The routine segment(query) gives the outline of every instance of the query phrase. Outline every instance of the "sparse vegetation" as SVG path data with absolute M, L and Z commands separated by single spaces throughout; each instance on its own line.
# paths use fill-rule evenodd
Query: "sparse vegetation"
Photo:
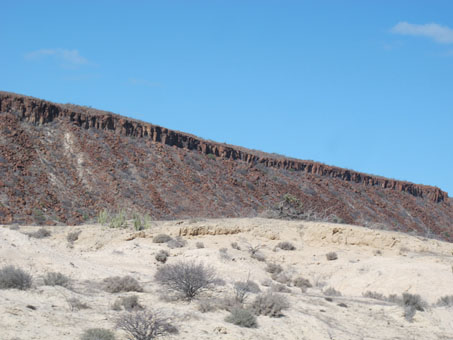
M 177 236 L 176 238 L 172 239 L 167 242 L 167 246 L 172 249 L 175 248 L 181 248 L 187 245 L 187 241 L 182 238 L 183 237 Z
M 33 232 L 26 234 L 30 237 L 36 238 L 39 239 L 46 238 L 51 236 L 51 232 L 48 230 L 44 228 L 41 228 L 34 232 Z
M 255 315 L 249 310 L 248 309 L 240 308 L 236 308 L 231 311 L 231 313 L 225 319 L 225 321 L 241 327 L 251 328 L 255 328 L 257 327 L 257 323 Z
M 253 294 L 260 293 L 261 291 L 258 285 L 254 282 L 250 280 L 246 280 L 248 281 L 239 281 L 234 283 L 235 297 L 236 300 L 241 303 L 244 303 L 248 295 L 251 293 Z
M 123 297 L 117 298 L 117 299 L 112 306 L 112 309 L 115 310 L 119 311 L 123 308 L 127 311 L 135 311 L 142 310 L 143 306 L 139 303 L 137 295 L 133 295 L 131 296 Z
M 112 228 L 116 228 L 117 229 L 122 228 L 126 228 L 127 226 L 126 219 L 126 215 L 124 211 L 121 211 L 111 217 L 109 226 Z
M 129 339 L 134 340 L 151 340 L 161 336 L 178 333 L 177 329 L 168 318 L 163 317 L 159 312 L 155 311 L 146 310 L 133 313 L 128 313 L 121 316 L 116 323 L 117 328 L 124 330 L 128 335 Z
M 272 263 L 268 263 L 265 269 L 268 273 L 274 274 L 278 274 L 282 272 L 283 270 L 282 266 L 278 264 Z
M 49 286 L 60 286 L 68 288 L 70 285 L 70 278 L 59 272 L 50 272 L 45 275 L 44 280 L 44 285 Z
M 312 285 L 309 280 L 302 277 L 298 277 L 292 281 L 294 286 L 299 288 L 303 291 L 306 291 L 307 288 L 311 288 L 312 286 Z
M 281 248 L 279 249 L 285 250 L 292 251 L 296 249 L 296 248 L 292 243 L 288 242 L 281 242 L 277 244 L 276 248 Z
M 156 281 L 160 284 L 179 294 L 182 294 L 183 297 L 189 300 L 193 299 L 200 291 L 207 289 L 211 286 L 216 283 L 215 271 L 211 267 L 207 267 L 199 262 L 199 264 L 192 262 L 180 262 L 175 264 L 168 264 L 158 269 L 155 276 Z
M 172 237 L 168 236 L 170 235 L 163 234 L 159 234 L 153 237 L 153 243 L 166 243 L 172 240 Z
M 237 250 L 241 250 L 241 249 L 237 242 L 232 242 L 231 245 L 232 248 Z
M 453 295 L 448 295 L 440 297 L 436 303 L 437 306 L 444 306 L 449 307 L 453 306 Z
M 337 253 L 333 252 L 330 252 L 326 254 L 326 256 L 327 260 L 331 261 L 339 259 L 338 258 Z
M 10 265 L 3 267 L 0 271 L 0 289 L 13 289 L 13 288 L 22 290 L 26 290 L 32 287 L 32 276 L 21 269 Z
M 270 292 L 266 292 L 268 293 L 261 294 L 257 296 L 251 306 L 253 311 L 257 315 L 263 315 L 271 317 L 279 317 L 283 315 L 282 311 L 289 308 L 289 304 L 287 300 L 283 295 Z
M 167 259 L 169 255 L 169 253 L 168 252 L 164 250 L 160 250 L 155 256 L 155 259 L 160 262 L 162 263 L 166 263 Z
M 81 230 L 77 230 L 69 233 L 68 234 L 66 238 L 68 242 L 72 244 L 73 243 L 78 240 L 80 233 L 81 235 Z
M 130 276 L 124 276 L 122 277 L 116 276 L 114 277 L 110 277 L 103 280 L 103 286 L 104 290 L 111 293 L 126 292 L 134 291 L 137 292 L 142 292 L 143 289 L 137 280 Z
M 104 226 L 108 224 L 110 217 L 108 211 L 105 209 L 98 213 L 97 220 L 98 223 Z
M 324 295 L 329 296 L 340 296 L 342 295 L 341 292 L 340 292 L 335 289 L 331 287 L 328 288 L 323 291 L 323 293 Z
M 82 340 L 115 340 L 115 336 L 113 332 L 109 330 L 101 328 L 92 328 L 84 331 L 80 338 Z

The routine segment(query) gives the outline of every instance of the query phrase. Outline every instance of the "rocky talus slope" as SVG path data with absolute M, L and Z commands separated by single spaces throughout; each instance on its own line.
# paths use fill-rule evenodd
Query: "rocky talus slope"
M 94 217 L 101 209 L 148 213 L 154 218 L 225 217 L 255 216 L 272 209 L 288 194 L 297 199 L 303 211 L 319 218 L 334 218 L 348 223 L 361 224 L 436 236 L 448 240 L 453 240 L 453 207 L 447 193 L 438 188 L 374 176 L 310 161 L 292 159 L 205 140 L 195 136 L 120 116 L 112 113 L 69 104 L 56 104 L 43 100 L 0 91 L 0 223 L 77 224 Z

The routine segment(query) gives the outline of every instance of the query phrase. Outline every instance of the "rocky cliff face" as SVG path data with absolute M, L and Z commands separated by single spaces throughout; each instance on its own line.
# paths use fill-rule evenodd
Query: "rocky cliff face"
M 0 92 L 0 167 L 2 174 L 0 181 L 0 222 L 14 221 L 69 222 L 81 222 L 84 217 L 92 217 L 101 208 L 147 211 L 160 218 L 207 216 L 241 216 L 257 214 L 275 205 L 285 193 L 290 193 L 299 199 L 306 208 L 321 214 L 334 214 L 350 223 L 379 222 L 393 228 L 439 233 L 444 236 L 452 227 L 452 210 L 447 194 L 438 188 L 378 177 L 315 162 L 291 159 L 204 140 L 195 136 L 116 115 L 111 113 L 73 105 L 61 105 L 34 98 L 4 92 Z

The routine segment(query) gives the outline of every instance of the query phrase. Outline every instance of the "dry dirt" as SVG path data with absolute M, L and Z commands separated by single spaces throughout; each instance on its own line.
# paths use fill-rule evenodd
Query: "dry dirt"
M 451 243 L 411 236 L 401 233 L 376 230 L 341 224 L 273 220 L 257 218 L 249 219 L 232 219 L 187 220 L 152 222 L 151 228 L 138 232 L 131 229 L 114 229 L 98 225 L 86 225 L 74 227 L 45 227 L 53 233 L 50 237 L 41 239 L 32 238 L 24 234 L 39 227 L 22 227 L 18 230 L 11 230 L 6 226 L 0 228 L 0 266 L 15 265 L 31 273 L 34 279 L 32 290 L 23 291 L 14 289 L 0 290 L 0 339 L 78 339 L 86 328 L 100 327 L 114 330 L 118 339 L 126 339 L 125 333 L 115 329 L 115 321 L 122 313 L 111 308 L 118 296 L 138 295 L 140 303 L 147 308 L 160 310 L 172 318 L 180 333 L 172 338 L 181 339 L 329 339 L 345 340 L 398 339 L 453 339 L 453 308 L 434 306 L 440 296 L 453 295 L 453 247 Z M 271 276 L 264 270 L 268 262 L 280 264 L 288 276 L 295 278 L 301 275 L 314 285 L 306 291 L 290 285 L 290 293 L 284 293 L 291 304 L 281 318 L 257 317 L 258 328 L 252 329 L 238 327 L 223 320 L 229 313 L 223 310 L 203 313 L 198 310 L 198 302 L 170 301 L 160 298 L 167 293 L 153 280 L 156 270 L 161 264 L 153 257 L 162 248 L 170 253 L 167 264 L 183 260 L 194 260 L 214 267 L 219 277 L 227 283 L 203 294 L 199 298 L 233 296 L 233 282 L 249 279 L 259 283 L 262 291 L 270 289 L 260 284 Z M 411 323 L 404 318 L 402 307 L 392 303 L 363 297 L 365 291 L 374 291 L 386 295 L 407 293 L 418 294 L 430 304 L 423 312 L 417 312 Z M 111 294 L 102 290 L 99 284 L 105 277 L 131 275 L 143 285 L 145 292 Z M 72 287 L 68 289 L 60 286 L 44 286 L 42 276 L 51 271 L 63 273 L 72 279 Z M 163 232 L 174 237 L 180 235 L 188 242 L 184 248 L 169 249 L 167 245 L 152 243 L 152 237 Z M 260 245 L 267 261 L 260 262 L 250 257 L 247 247 Z M 293 252 L 274 248 L 280 241 L 289 241 L 297 248 Z M 88 309 L 75 310 L 67 300 L 74 298 L 88 305 Z M 67 234 L 75 230 L 81 230 L 79 238 L 72 246 L 66 240 Z M 329 286 L 341 292 L 341 296 L 333 296 L 329 302 L 323 293 Z M 332 251 L 337 252 L 338 260 L 328 261 L 325 254 Z M 231 242 L 237 242 L 241 249 L 232 249 Z M 205 248 L 197 249 L 196 242 L 203 242 Z M 227 248 L 226 255 L 221 255 L 220 248 Z

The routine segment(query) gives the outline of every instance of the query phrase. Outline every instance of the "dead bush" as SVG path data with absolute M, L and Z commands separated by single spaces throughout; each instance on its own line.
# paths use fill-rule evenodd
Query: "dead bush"
M 172 324 L 170 320 L 157 311 L 146 310 L 137 312 L 125 314 L 118 318 L 116 324 L 117 328 L 124 330 L 128 335 L 129 339 L 134 340 L 151 340 L 161 336 L 178 333 L 177 328 Z
M 444 306 L 448 307 L 453 306 L 453 295 L 448 295 L 440 297 L 436 303 L 437 306 Z
M 257 323 L 255 315 L 250 311 L 246 309 L 240 308 L 236 308 L 231 311 L 231 314 L 226 317 L 225 321 L 241 327 L 251 328 L 255 328 L 257 327 Z
M 268 293 L 261 294 L 257 296 L 252 304 L 251 308 L 256 315 L 263 315 L 271 317 L 279 317 L 283 315 L 282 312 L 285 309 L 289 308 L 289 304 L 287 299 L 283 295 L 275 293 L 267 292 Z
M 427 304 L 419 295 L 407 293 L 403 293 L 402 296 L 402 302 L 404 310 L 404 315 L 406 319 L 407 320 L 411 322 L 417 310 L 418 311 L 423 311 Z
M 68 288 L 70 285 L 70 278 L 59 272 L 50 272 L 45 275 L 44 280 L 44 285 L 49 286 L 60 286 Z
M 211 286 L 216 283 L 215 271 L 211 267 L 207 267 L 200 263 L 199 264 L 192 262 L 180 262 L 175 264 L 168 264 L 158 269 L 155 276 L 156 281 L 160 284 L 179 294 L 181 294 L 189 300 L 193 299 L 200 291 L 207 289 Z
M 122 276 L 124 277 L 114 276 L 116 277 L 111 277 L 103 279 L 103 286 L 104 290 L 111 293 L 126 292 L 134 291 L 137 292 L 141 292 L 144 290 L 136 279 L 130 276 Z
M 22 290 L 26 290 L 32 287 L 32 276 L 21 269 L 10 265 L 3 267 L 0 271 L 0 289 L 11 289 L 13 288 Z

